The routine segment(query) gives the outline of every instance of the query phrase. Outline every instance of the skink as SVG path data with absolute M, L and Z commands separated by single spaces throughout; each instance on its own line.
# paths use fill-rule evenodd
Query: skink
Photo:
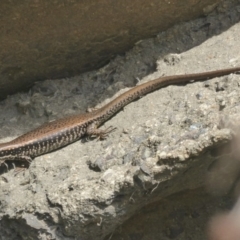
M 136 99 L 165 86 L 175 84 L 185 83 L 192 80 L 199 81 L 207 80 L 207 79 L 221 76 L 240 71 L 240 67 L 232 68 L 200 73 L 182 75 L 168 76 L 161 77 L 143 84 L 134 87 L 116 98 L 101 108 L 89 113 L 70 116 L 47 123 L 8 142 L 0 144 L 0 165 L 6 161 L 11 160 L 22 160 L 30 162 L 37 156 L 53 151 L 74 142 L 87 135 L 90 136 L 95 135 L 102 139 L 106 137 L 113 129 L 112 127 L 102 130 L 97 128 L 105 122 L 125 106 Z

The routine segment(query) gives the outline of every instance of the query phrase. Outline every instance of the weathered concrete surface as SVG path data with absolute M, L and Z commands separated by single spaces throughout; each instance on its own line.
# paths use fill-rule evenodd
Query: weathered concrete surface
M 168 28 L 175 23 L 188 20 L 210 12 L 216 7 L 219 0 L 204 0 L 200 1 L 192 0 L 173 0 L 169 1 L 163 0 L 154 0 L 150 1 L 140 0 L 123 1 L 101 0 L 95 0 L 91 1 L 85 0 L 62 0 L 50 1 L 46 0 L 22 1 L 14 0 L 16 1 L 0 1 L 0 98 L 1 100 L 8 95 L 22 89 L 26 89 L 36 81 L 40 80 L 73 76 L 79 73 L 102 66 L 114 56 L 123 52 L 131 47 L 136 41 L 150 36 Z
M 178 86 L 170 86 L 150 94 L 127 106 L 102 127 L 116 126 L 117 130 L 104 141 L 79 141 L 55 152 L 36 158 L 25 173 L 14 176 L 13 170 L 2 174 L 0 180 L 0 197 L 1 239 L 81 239 L 85 240 L 110 238 L 109 235 L 113 234 L 112 239 L 117 239 L 116 230 L 120 231 L 122 223 L 153 201 L 159 201 L 163 204 L 168 204 L 166 199 L 185 191 L 191 196 L 189 189 L 196 189 L 206 184 L 208 173 L 218 165 L 221 154 L 216 154 L 219 146 L 231 140 L 235 133 L 229 126 L 219 124 L 219 119 L 231 118 L 239 114 L 240 78 L 236 73 L 220 78 Z M 219 10 L 210 16 L 176 26 L 160 34 L 155 38 L 140 42 L 124 56 L 118 57 L 103 68 L 69 79 L 42 82 L 34 86 L 29 93 L 13 95 L 0 103 L 0 135 L 3 141 L 13 138 L 48 120 L 83 111 L 86 107 L 108 102 L 110 97 L 129 86 L 133 86 L 142 75 L 150 75 L 143 80 L 147 81 L 163 75 L 198 72 L 236 66 L 239 65 L 240 33 L 239 16 L 239 6 L 219 14 Z M 192 227 L 187 228 L 194 221 L 190 218 L 181 229 L 171 229 L 170 234 L 165 230 L 157 232 L 152 231 L 151 238 L 166 240 L 173 236 L 179 240 L 193 238 L 197 240 L 204 239 L 206 220 L 199 221 Z M 239 167 L 235 166 L 234 171 L 229 170 L 230 178 L 217 173 L 217 185 L 226 186 L 229 178 L 229 185 L 222 190 L 229 190 Z M 141 225 L 141 233 L 129 232 L 125 229 L 120 239 L 129 235 L 136 239 L 151 239 Z M 198 209 L 197 213 L 203 212 L 207 215 L 207 209 Z M 176 208 L 177 216 L 182 216 Z M 221 164 L 229 163 L 231 158 Z M 157 68 L 155 73 L 148 74 Z

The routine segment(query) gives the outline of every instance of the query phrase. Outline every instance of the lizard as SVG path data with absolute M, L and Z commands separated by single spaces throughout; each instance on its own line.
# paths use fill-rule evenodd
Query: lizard
M 76 141 L 86 136 L 96 136 L 100 139 L 106 138 L 110 132 L 112 132 L 116 128 L 110 127 L 105 130 L 98 128 L 125 106 L 137 99 L 149 93 L 169 85 L 175 84 L 186 83 L 192 81 L 203 81 L 211 78 L 223 76 L 232 73 L 240 72 L 240 67 L 234 67 L 236 68 L 231 68 L 205 72 L 189 74 L 166 76 L 161 77 L 136 86 L 117 97 L 103 107 L 88 113 L 69 116 L 46 123 L 8 142 L 2 143 L 0 145 L 0 165 L 7 161 L 18 160 L 30 162 L 36 157 L 56 150 Z

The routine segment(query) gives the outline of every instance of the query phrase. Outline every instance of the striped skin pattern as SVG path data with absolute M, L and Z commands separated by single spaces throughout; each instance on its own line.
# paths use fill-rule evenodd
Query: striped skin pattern
M 47 123 L 11 141 L 6 143 L 0 144 L 0 161 L 13 160 L 24 160 L 31 161 L 35 157 L 43 154 L 49 152 L 53 151 L 79 139 L 86 134 L 88 126 L 92 126 L 92 121 L 91 120 L 81 124 L 77 124 L 77 121 L 81 121 L 82 116 L 84 118 L 91 114 L 83 114 L 85 115 L 67 117 L 59 120 Z M 66 127 L 62 127 L 67 124 L 71 123 L 72 127 L 70 128 Z
M 102 139 L 106 138 L 109 133 L 115 129 L 111 127 L 103 130 L 97 128 L 105 122 L 125 106 L 136 99 L 165 86 L 173 84 L 177 84 L 189 82 L 190 80 L 201 81 L 206 80 L 210 78 L 217 77 L 240 71 L 240 67 L 233 68 L 225 69 L 215 71 L 192 74 L 169 76 L 164 76 L 137 86 L 129 90 L 113 100 L 101 108 L 90 113 L 74 115 L 60 119 L 47 123 L 9 142 L 0 144 L 0 165 L 8 160 L 22 160 L 30 162 L 31 160 L 40 155 L 53 151 L 76 141 L 85 136 L 90 136 L 94 135 Z

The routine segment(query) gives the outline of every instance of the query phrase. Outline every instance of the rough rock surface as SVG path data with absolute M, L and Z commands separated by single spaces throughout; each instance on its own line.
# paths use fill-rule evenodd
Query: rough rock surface
M 0 78 L 0 99 L 4 98 L 8 95 L 30 87 L 37 81 L 54 78 L 60 78 L 74 76 L 83 72 L 101 67 L 118 54 L 121 54 L 128 50 L 139 40 L 153 35 L 172 26 L 176 23 L 189 20 L 212 12 L 223 0 L 203 0 L 199 1 L 193 0 L 173 0 L 169 1 L 163 0 L 153 0 L 149 1 L 141 0 L 122 1 L 102 0 L 56 0 L 52 1 L 46 0 L 36 0 L 32 1 L 26 0 L 13 0 L 9 1 L 0 1 Z M 238 0 L 226 0 L 221 6 L 224 10 L 230 5 Z
M 55 152 L 38 157 L 31 164 L 28 170 L 15 176 L 14 170 L 7 171 L 4 164 L 1 169 L 0 194 L 1 239 L 81 239 L 85 240 L 96 239 L 114 239 L 114 231 L 132 216 L 151 203 L 160 200 L 163 205 L 172 196 L 188 191 L 189 196 L 206 182 L 206 175 L 221 155 L 217 150 L 235 136 L 229 125 L 221 123 L 239 115 L 240 76 L 234 73 L 224 77 L 176 86 L 169 86 L 154 92 L 130 104 L 106 123 L 103 127 L 116 126 L 117 130 L 104 141 L 84 139 Z M 133 86 L 143 74 L 151 73 L 140 82 L 151 80 L 160 76 L 198 72 L 238 66 L 240 65 L 239 51 L 240 47 L 240 10 L 239 5 L 228 12 L 217 13 L 194 21 L 180 24 L 169 30 L 161 33 L 156 38 L 140 41 L 130 52 L 116 58 L 104 68 L 72 78 L 38 83 L 27 93 L 13 95 L 0 103 L 0 133 L 3 143 L 48 120 L 83 111 L 88 107 L 101 106 L 110 101 L 109 97 L 126 90 L 126 87 Z M 157 232 L 161 239 L 187 239 L 182 235 L 183 229 L 176 229 L 170 232 Z M 137 234 L 128 235 L 128 239 L 150 239 L 143 232 L 141 236 Z M 203 227 L 198 225 L 203 235 L 193 235 L 194 230 L 189 229 L 194 239 L 204 239 Z M 229 190 L 229 183 L 225 188 L 218 191 L 223 192 Z M 158 239 L 152 235 L 152 239 Z

